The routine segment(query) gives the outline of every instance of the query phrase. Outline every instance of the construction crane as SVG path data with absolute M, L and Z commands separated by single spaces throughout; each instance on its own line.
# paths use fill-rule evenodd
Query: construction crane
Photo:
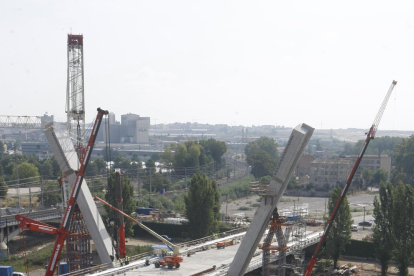
M 397 83 L 394 79 L 387 93 L 377 114 L 371 127 L 368 132 L 363 146 L 356 160 L 353 168 L 340 195 L 324 231 L 318 244 L 312 257 L 306 270 L 305 271 L 304 276 L 310 276 L 313 268 L 317 260 L 318 255 L 325 241 L 333 222 L 337 215 L 338 211 L 349 188 L 352 182 L 354 176 L 356 172 L 370 141 L 375 138 L 375 135 L 389 99 L 395 86 Z
M 83 50 L 83 35 L 78 35 L 68 34 L 67 47 L 67 57 L 68 61 L 67 74 L 66 110 L 67 116 L 67 123 L 68 131 L 71 137 L 76 140 L 78 155 L 84 154 L 83 150 L 85 135 L 85 112 L 84 89 L 84 73 Z
M 57 261 L 60 259 L 60 255 L 63 245 L 68 234 L 68 228 L 80 189 L 80 187 L 84 178 L 87 166 L 90 159 L 95 142 L 98 131 L 104 116 L 109 112 L 98 108 L 98 112 L 87 146 L 85 155 L 83 159 L 79 170 L 78 170 L 75 182 L 73 186 L 72 192 L 69 200 L 59 228 L 52 228 L 48 225 L 22 216 L 17 215 L 16 220 L 26 229 L 43 231 L 47 233 L 57 233 L 57 237 L 48 265 L 45 276 L 53 276 L 56 266 Z
M 167 245 L 170 249 L 171 250 L 173 250 L 173 256 L 165 256 L 163 260 L 158 261 L 155 263 L 155 267 L 158 268 L 161 266 L 167 266 L 170 270 L 174 267 L 178 268 L 180 267 L 180 263 L 183 261 L 183 257 L 179 255 L 179 247 L 155 232 L 146 226 L 131 217 L 122 211 L 116 208 L 110 204 L 100 198 L 94 195 L 94 199 L 99 201 L 121 214 L 128 219 L 132 221 L 155 237 L 160 240 Z

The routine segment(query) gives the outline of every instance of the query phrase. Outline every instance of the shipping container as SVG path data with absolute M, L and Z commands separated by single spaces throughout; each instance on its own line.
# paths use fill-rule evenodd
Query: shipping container
M 12 276 L 13 272 L 13 267 L 11 266 L 0 266 L 0 276 Z

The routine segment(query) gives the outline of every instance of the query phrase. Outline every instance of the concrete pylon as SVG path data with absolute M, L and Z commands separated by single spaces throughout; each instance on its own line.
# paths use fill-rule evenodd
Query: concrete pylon
M 98 254 L 102 263 L 112 263 L 113 249 L 110 237 L 107 232 L 94 200 L 85 180 L 83 180 L 77 200 L 77 203 L 85 221 L 88 229 L 93 241 Z M 77 154 L 71 140 L 68 136 L 58 138 L 54 130 L 52 129 L 46 129 L 44 132 L 47 139 L 57 161 L 61 170 L 65 175 L 71 190 L 72 190 L 76 177 L 76 172 L 80 166 Z M 114 260 L 116 261 L 115 255 Z
M 239 276 L 243 275 L 250 262 L 252 257 L 258 246 L 269 223 L 272 213 L 286 189 L 291 177 L 298 162 L 315 129 L 305 124 L 300 124 L 294 128 L 273 175 L 265 194 L 262 195 L 262 199 L 260 205 L 257 210 L 242 242 L 229 268 L 228 273 L 229 276 Z

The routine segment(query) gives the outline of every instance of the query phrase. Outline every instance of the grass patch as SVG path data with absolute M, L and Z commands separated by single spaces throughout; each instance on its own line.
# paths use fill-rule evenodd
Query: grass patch
M 353 208 L 352 207 L 351 212 L 361 212 L 364 210 L 360 208 L 355 208 L 357 207 Z
M 289 198 L 283 198 L 283 196 L 280 200 L 280 202 L 293 202 L 293 199 Z
M 150 250 L 151 245 L 145 245 L 141 246 L 139 245 L 137 246 L 127 246 L 126 248 L 127 254 L 128 256 L 132 256 L 147 252 L 152 251 L 151 248 Z
M 246 204 L 252 204 L 252 201 L 246 201 L 245 205 Z
M 246 206 L 242 206 L 237 209 L 239 210 L 246 211 L 252 209 Z
M 26 272 L 26 265 L 29 271 L 30 271 L 42 268 L 48 263 L 50 257 L 50 253 L 53 249 L 54 244 L 50 244 L 39 250 L 31 252 L 26 255 L 26 263 L 22 256 L 13 255 L 7 259 L 2 259 L 1 265 L 6 266 L 13 266 L 13 271 Z M 66 247 L 64 247 L 62 251 L 61 256 L 66 256 Z
M 255 203 L 251 204 L 251 207 L 259 207 L 260 205 L 260 203 Z

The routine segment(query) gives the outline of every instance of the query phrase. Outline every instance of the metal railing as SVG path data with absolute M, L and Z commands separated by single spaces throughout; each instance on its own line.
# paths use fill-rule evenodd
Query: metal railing
M 19 213 L 26 215 L 26 216 L 39 221 L 51 219 L 56 218 L 61 218 L 62 214 L 61 211 L 54 209 L 55 210 L 40 211 L 36 212 L 24 213 Z M 9 226 L 17 225 L 19 222 L 15 219 L 15 215 L 7 215 L 9 216 L 4 216 L 0 218 L 0 228 L 6 227 L 6 223 L 8 227 Z

